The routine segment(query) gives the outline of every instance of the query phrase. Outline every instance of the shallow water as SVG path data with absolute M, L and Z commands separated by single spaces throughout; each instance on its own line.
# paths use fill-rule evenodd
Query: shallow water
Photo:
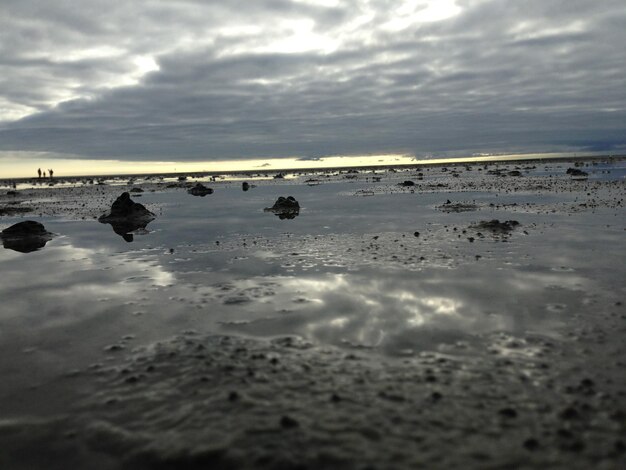
M 41 387 L 59 376 L 124 349 L 162 339 L 185 330 L 255 336 L 298 335 L 315 342 L 396 355 L 414 355 L 426 350 L 453 354 L 484 354 L 485 338 L 503 332 L 516 336 L 541 336 L 560 340 L 567 325 L 581 316 L 591 315 L 625 297 L 623 209 L 600 208 L 578 212 L 560 210 L 584 199 L 583 191 L 542 195 L 530 193 L 499 194 L 481 191 L 445 192 L 413 192 L 358 179 L 308 186 L 299 181 L 266 182 L 244 193 L 237 184 L 216 185 L 214 194 L 201 198 L 181 192 L 147 192 L 135 199 L 156 210 L 158 218 L 127 242 L 104 223 L 47 218 L 37 219 L 58 236 L 40 250 L 26 254 L 0 248 L 2 310 L 0 314 L 0 400 L 2 413 L 19 413 L 21 404 L 32 411 L 33 402 L 21 397 L 24 390 Z M 301 204 L 300 216 L 287 221 L 263 211 L 280 195 L 293 195 Z M 521 222 L 509 236 L 470 227 L 475 223 L 496 218 Z M 447 199 L 475 203 L 476 210 L 450 213 L 440 209 Z M 59 406 L 51 399 L 41 410 Z M 19 220 L 3 219 L 1 228 Z

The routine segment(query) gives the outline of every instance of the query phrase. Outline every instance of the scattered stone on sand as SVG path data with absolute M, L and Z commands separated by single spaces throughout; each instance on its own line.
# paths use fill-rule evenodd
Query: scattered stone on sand
M 521 224 L 515 220 L 509 220 L 501 222 L 497 218 L 489 221 L 483 221 L 469 228 L 488 230 L 494 233 L 506 234 L 514 230 L 514 229 Z
M 263 209 L 267 212 L 272 212 L 276 215 L 281 219 L 292 219 L 299 215 L 300 207 L 298 201 L 294 197 L 290 196 L 286 197 L 287 198 L 281 196 L 277 200 L 272 207 Z
M 196 183 L 196 185 L 189 189 L 188 193 L 194 196 L 198 196 L 203 197 L 211 194 L 214 192 L 212 188 L 207 187 L 200 183 Z
M 43 224 L 35 221 L 27 220 L 13 225 L 4 230 L 0 233 L 0 237 L 5 248 L 24 253 L 28 253 L 43 248 L 46 244 L 54 235 L 46 230 Z
M 579 176 L 584 177 L 588 176 L 588 173 L 584 171 L 577 168 L 568 168 L 566 172 L 566 174 L 573 176 Z
M 0 216 L 10 216 L 31 212 L 33 209 L 29 207 L 13 206 L 3 206 L 5 207 L 0 207 Z

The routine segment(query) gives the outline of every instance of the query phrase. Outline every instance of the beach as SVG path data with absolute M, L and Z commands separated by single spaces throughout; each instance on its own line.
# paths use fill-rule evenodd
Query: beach
M 625 297 L 624 206 L 626 163 L 622 157 L 571 160 L 444 164 L 399 167 L 234 174 L 145 175 L 21 180 L 0 188 L 0 231 L 27 219 L 45 225 L 46 237 L 30 245 L 5 237 L 0 255 L 0 354 L 0 468 L 12 469 L 48 468 L 139 469 L 166 468 L 360 469 L 407 468 L 620 468 L 626 452 Z M 119 223 L 103 218 L 123 192 L 151 213 L 150 220 Z M 298 205 L 280 206 L 276 199 L 290 195 Z

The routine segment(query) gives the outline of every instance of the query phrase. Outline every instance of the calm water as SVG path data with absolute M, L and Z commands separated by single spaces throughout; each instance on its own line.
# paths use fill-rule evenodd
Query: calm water
M 624 298 L 624 210 L 607 208 L 575 213 L 551 210 L 573 202 L 580 194 L 572 193 L 542 197 L 531 194 L 501 195 L 486 193 L 401 193 L 361 196 L 373 185 L 362 181 L 331 183 L 310 187 L 300 183 L 266 184 L 243 193 L 238 185 L 215 186 L 215 194 L 200 199 L 184 192 L 146 193 L 137 201 L 157 208 L 158 217 L 128 243 L 107 225 L 92 221 L 40 219 L 49 231 L 60 234 L 41 250 L 25 254 L 1 248 L 0 321 L 0 398 L 13 396 L 24 388 L 43 384 L 61 374 L 102 359 L 103 352 L 115 354 L 116 345 L 127 349 L 189 330 L 259 336 L 294 334 L 322 343 L 407 355 L 429 350 L 480 353 L 484 337 L 503 332 L 514 336 L 543 335 L 559 339 L 568 323 Z M 486 235 L 482 238 L 469 225 L 494 218 L 518 220 L 522 225 L 508 237 Z M 300 216 L 286 221 L 263 211 L 280 195 L 293 195 L 301 204 Z M 436 208 L 448 199 L 475 201 L 479 210 L 448 214 Z M 488 206 L 492 203 L 520 203 L 506 210 Z M 521 206 L 527 203 L 539 204 L 540 210 Z M 4 219 L 2 228 L 17 220 Z

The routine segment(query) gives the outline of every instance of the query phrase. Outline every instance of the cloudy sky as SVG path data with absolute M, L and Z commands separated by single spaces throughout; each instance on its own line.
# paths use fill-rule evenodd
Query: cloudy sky
M 385 0 L 142 0 L 0 0 L 0 152 L 5 159 L 40 151 L 75 158 L 134 160 L 210 160 L 387 153 L 437 155 L 487 152 L 626 150 L 626 3 L 622 0 Z

